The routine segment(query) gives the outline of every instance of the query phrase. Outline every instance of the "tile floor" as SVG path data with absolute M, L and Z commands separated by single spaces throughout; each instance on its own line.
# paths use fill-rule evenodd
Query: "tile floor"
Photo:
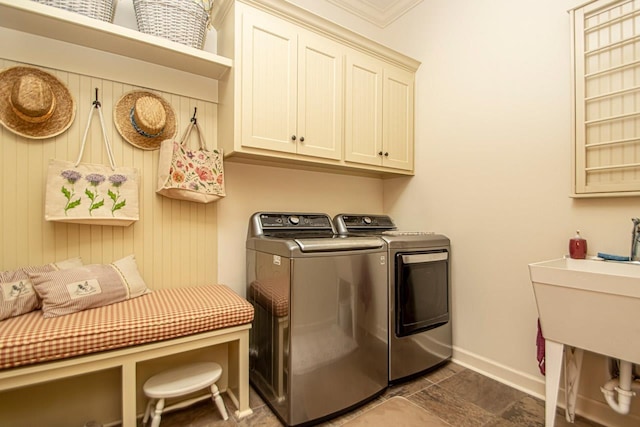
M 417 404 L 454 427 L 544 427 L 544 401 L 538 399 L 454 363 L 449 363 L 416 379 L 390 387 L 383 395 L 354 411 L 321 424 L 325 427 L 337 427 L 384 400 L 394 396 L 402 396 Z M 278 427 L 283 426 L 255 391 L 250 391 L 250 405 L 255 413 L 238 421 L 232 414 L 232 405 L 225 395 L 225 402 L 230 414 L 229 420 L 223 421 L 212 403 L 208 400 L 179 411 L 169 413 L 162 417 L 161 427 L 200 427 L 245 426 Z M 555 426 L 560 427 L 602 427 L 601 425 L 578 417 L 574 425 L 565 421 L 563 411 L 558 410 Z

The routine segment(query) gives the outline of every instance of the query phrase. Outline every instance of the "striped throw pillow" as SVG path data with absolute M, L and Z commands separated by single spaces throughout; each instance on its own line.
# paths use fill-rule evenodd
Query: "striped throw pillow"
M 87 265 L 71 269 L 44 273 L 30 273 L 29 276 L 35 289 L 42 301 L 43 316 L 47 318 L 65 315 L 92 308 L 100 307 L 143 295 L 150 292 L 138 271 L 134 256 L 132 255 L 107 265 L 99 264 Z

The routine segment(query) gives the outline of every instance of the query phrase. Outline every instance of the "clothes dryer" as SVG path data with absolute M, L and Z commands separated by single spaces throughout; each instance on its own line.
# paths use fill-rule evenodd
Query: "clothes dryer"
M 388 286 L 388 306 L 389 358 L 388 379 L 391 384 L 423 373 L 449 360 L 452 355 L 451 303 L 450 262 L 450 241 L 446 236 L 431 232 L 399 231 L 391 218 L 385 215 L 341 214 L 334 217 L 334 224 L 338 233 L 345 236 L 376 236 L 381 238 L 387 243 L 388 268 L 386 274 Z

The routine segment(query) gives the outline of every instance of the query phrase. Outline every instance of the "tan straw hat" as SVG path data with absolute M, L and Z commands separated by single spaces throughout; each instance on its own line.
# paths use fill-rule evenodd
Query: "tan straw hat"
M 37 68 L 25 66 L 14 66 L 0 72 L 0 123 L 7 129 L 16 134 L 27 138 L 38 139 L 49 138 L 60 134 L 70 127 L 75 117 L 75 103 L 73 97 L 64 83 L 51 74 Z
M 128 143 L 145 150 L 155 150 L 159 148 L 163 140 L 173 138 L 177 130 L 175 114 L 170 104 L 160 96 L 148 91 L 136 90 L 124 94 L 117 103 L 114 109 L 114 122 L 119 133 Z

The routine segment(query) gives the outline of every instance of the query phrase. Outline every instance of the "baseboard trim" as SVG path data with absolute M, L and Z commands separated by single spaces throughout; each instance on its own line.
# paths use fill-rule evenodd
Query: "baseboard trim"
M 539 377 L 517 370 L 453 345 L 453 352 L 452 361 L 458 364 L 530 395 L 545 400 L 545 384 L 544 377 Z M 634 414 L 625 416 L 615 413 L 606 403 L 583 397 L 579 395 L 576 405 L 576 412 L 583 417 L 609 427 L 636 427 L 640 425 L 640 417 Z M 558 398 L 558 406 L 565 409 L 564 396 L 564 390 L 561 386 Z M 632 405 L 640 403 L 636 398 Z

